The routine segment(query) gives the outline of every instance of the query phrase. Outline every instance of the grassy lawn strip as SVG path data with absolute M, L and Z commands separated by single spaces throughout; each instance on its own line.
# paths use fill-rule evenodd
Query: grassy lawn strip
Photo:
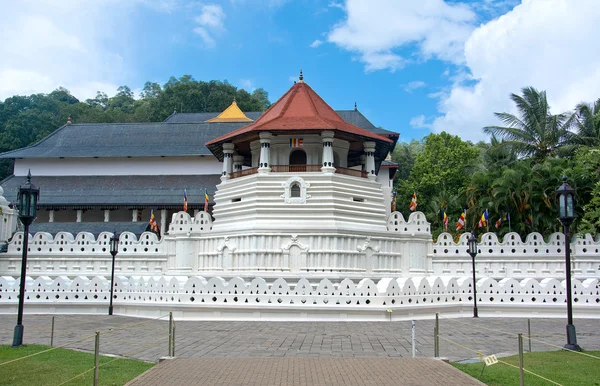
M 49 346 L 37 345 L 26 345 L 14 349 L 7 345 L 0 345 L 0 385 L 58 385 L 94 367 L 94 354 L 87 353 L 60 348 L 28 358 L 4 365 L 1 364 L 9 361 L 49 349 Z M 100 364 L 114 361 L 99 368 L 99 385 L 122 385 L 153 366 L 155 364 L 129 359 L 117 359 L 105 356 L 100 356 Z M 93 369 L 90 372 L 66 384 L 68 385 L 93 384 Z
M 566 351 L 552 351 L 550 352 L 542 352 L 524 353 L 524 368 L 532 372 L 562 385 L 575 385 L 600 386 L 600 359 L 592 358 Z M 481 378 L 479 376 L 484 363 L 463 364 L 452 362 L 453 366 L 491 386 L 502 386 L 519 385 L 519 369 L 500 363 L 490 366 L 485 369 Z M 540 385 L 552 385 L 548 382 L 526 372 L 524 382 L 527 386 Z M 508 357 L 498 359 L 518 367 L 518 355 Z M 600 351 L 587 351 L 584 353 L 600 357 Z

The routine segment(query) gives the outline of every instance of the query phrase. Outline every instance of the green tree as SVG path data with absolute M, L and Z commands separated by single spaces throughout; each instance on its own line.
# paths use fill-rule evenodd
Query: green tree
M 551 156 L 560 155 L 572 150 L 573 136 L 570 130 L 574 123 L 575 118 L 574 114 L 564 113 L 556 115 L 551 114 L 545 91 L 540 92 L 532 87 L 522 89 L 523 96 L 511 94 L 511 100 L 517 105 L 518 115 L 506 113 L 494 113 L 506 126 L 490 126 L 484 127 L 483 131 L 488 134 L 495 135 L 505 140 L 498 146 L 509 147 L 521 156 L 534 158 L 539 161 Z
M 587 146 L 600 146 L 600 97 L 593 104 L 581 103 L 576 107 L 576 114 L 577 122 L 576 120 L 577 134 L 574 139 L 579 144 Z
M 406 185 L 398 184 L 398 192 L 399 202 L 409 202 L 414 189 L 417 193 L 420 208 L 427 208 L 436 196 L 443 206 L 443 201 L 447 202 L 448 215 L 452 218 L 459 215 L 462 210 L 461 207 L 451 207 L 450 202 L 458 202 L 450 197 L 459 196 L 460 192 L 469 180 L 469 176 L 465 171 L 472 167 L 474 161 L 480 157 L 480 151 L 470 143 L 463 141 L 457 136 L 453 136 L 445 132 L 438 134 L 429 134 L 424 140 L 422 152 L 418 153 Z M 428 219 L 434 223 L 438 221 L 440 215 Z M 401 205 L 400 208 L 407 212 Z

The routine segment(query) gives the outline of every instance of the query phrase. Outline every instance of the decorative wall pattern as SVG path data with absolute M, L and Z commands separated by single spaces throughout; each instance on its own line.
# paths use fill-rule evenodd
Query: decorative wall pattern
M 481 274 L 498 278 L 507 277 L 519 278 L 528 277 L 563 277 L 565 273 L 565 264 L 564 235 L 560 233 L 553 233 L 546 241 L 537 231 L 528 235 L 524 242 L 518 234 L 513 232 L 508 234 L 500 241 L 494 233 L 487 233 L 482 235 L 478 247 L 478 254 L 476 258 L 476 271 Z M 471 259 L 467 252 L 467 245 L 468 233 L 463 233 L 456 244 L 449 233 L 442 233 L 433 245 L 432 257 L 433 267 L 433 273 L 437 275 L 461 275 L 471 273 Z M 587 233 L 578 237 L 571 244 L 572 273 L 576 275 L 587 277 L 600 275 L 600 236 L 595 240 Z
M 364 278 L 358 282 L 348 279 L 335 283 L 326 278 L 312 283 L 304 277 L 295 282 L 280 278 L 270 282 L 258 277 L 248 281 L 238 277 L 227 280 L 220 277 L 184 276 L 149 276 L 145 277 L 117 275 L 115 279 L 114 302 L 130 305 L 156 303 L 192 306 L 213 305 L 268 307 L 280 306 L 287 308 L 319 307 L 328 308 L 359 308 L 370 307 L 383 309 L 414 305 L 434 308 L 443 304 L 472 304 L 472 281 L 470 277 L 422 277 L 374 280 Z M 533 280 L 495 279 L 485 277 L 477 281 L 478 304 L 500 307 L 504 305 L 539 306 L 563 305 L 566 300 L 565 282 L 554 279 Z M 106 303 L 110 294 L 109 276 L 78 276 L 72 279 L 62 276 L 52 279 L 46 275 L 35 278 L 28 277 L 26 287 L 26 304 L 41 302 L 50 305 L 58 303 L 73 304 L 88 302 Z M 600 287 L 597 278 L 580 281 L 575 278 L 572 282 L 574 304 L 591 308 L 590 312 L 600 313 Z M 3 276 L 0 280 L 0 305 L 16 304 L 19 290 L 19 278 Z

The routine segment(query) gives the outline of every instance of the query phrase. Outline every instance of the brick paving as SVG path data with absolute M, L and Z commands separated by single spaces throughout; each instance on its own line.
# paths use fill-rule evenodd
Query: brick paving
M 323 386 L 327 385 L 362 386 L 400 385 L 407 386 L 453 385 L 478 386 L 484 384 L 441 361 L 429 358 L 307 358 L 275 358 L 183 358 L 164 361 L 127 384 L 133 386 L 186 385 L 286 385 L 293 386 L 310 385 Z
M 402 361 L 392 361 L 401 358 L 412 358 L 411 321 L 377 322 L 306 322 L 176 321 L 176 357 L 181 358 L 199 359 L 198 366 L 208 366 L 216 374 L 227 369 L 238 368 L 253 360 L 268 367 L 284 367 L 290 371 L 301 368 L 315 371 L 327 362 L 331 368 L 347 366 L 368 378 L 367 365 L 379 361 L 390 368 L 384 372 L 392 374 Z M 56 315 L 54 344 L 92 352 L 94 343 L 93 333 L 100 330 L 100 352 L 154 362 L 168 354 L 168 319 L 154 320 L 120 316 L 94 315 Z M 476 357 L 478 351 L 485 355 L 517 352 L 517 333 L 527 334 L 527 318 L 466 318 L 440 319 L 440 355 L 454 361 Z M 533 351 L 554 350 L 565 345 L 565 319 L 531 319 Z M 49 344 L 52 317 L 48 315 L 24 315 L 24 344 Z M 578 342 L 585 350 L 600 350 L 600 319 L 575 319 Z M 433 357 L 433 320 L 417 320 L 416 325 L 416 356 L 423 359 Z M 0 315 L 0 344 L 11 344 L 16 315 Z M 232 360 L 222 362 L 222 370 L 210 365 L 210 360 Z M 177 364 L 161 364 L 155 367 L 181 366 Z M 406 366 L 419 362 L 411 359 Z M 245 384 L 259 384 L 247 379 Z M 426 370 L 414 370 L 422 375 Z M 256 366 L 257 375 L 262 371 Z

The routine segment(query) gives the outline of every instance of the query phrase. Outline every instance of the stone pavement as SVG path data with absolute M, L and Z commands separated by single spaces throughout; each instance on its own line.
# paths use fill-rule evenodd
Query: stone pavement
M 388 359 L 408 358 L 412 356 L 410 321 L 378 322 L 314 322 L 176 321 L 176 357 L 181 358 L 216 359 L 237 359 L 221 369 L 213 369 L 214 373 L 240 367 L 256 358 L 270 358 L 274 361 L 264 361 L 266 367 L 282 366 L 291 371 L 299 366 L 306 367 L 307 359 L 315 360 L 315 363 L 334 363 L 333 367 L 347 363 L 350 368 L 358 370 L 371 361 L 386 359 L 382 364 L 394 363 L 387 372 L 399 365 Z M 54 345 L 94 352 L 94 331 L 100 331 L 100 352 L 154 362 L 168 354 L 168 316 L 160 320 L 101 315 L 56 315 Z M 454 361 L 477 357 L 477 351 L 485 355 L 518 352 L 517 333 L 527 334 L 527 318 L 465 318 L 445 319 L 442 314 L 440 318 L 440 355 Z M 565 344 L 565 319 L 531 319 L 533 351 L 557 350 Z M 24 344 L 50 344 L 51 315 L 24 315 Z M 576 319 L 574 323 L 577 329 L 578 342 L 585 350 L 600 350 L 600 319 Z M 417 320 L 416 325 L 416 354 L 418 358 L 433 358 L 433 332 L 434 320 Z M 0 344 L 11 344 L 16 315 L 0 315 Z M 338 361 L 334 358 L 359 358 L 366 359 L 353 362 Z M 296 363 L 274 360 L 283 358 L 305 359 Z M 198 366 L 211 366 L 209 361 L 199 361 Z M 160 366 L 179 366 L 178 363 Z M 529 347 L 525 340 L 525 351 Z
M 278 385 L 299 386 L 303 385 L 378 386 L 384 385 L 423 386 L 436 385 L 479 386 L 484 384 L 441 361 L 428 358 L 277 358 L 183 358 L 164 361 L 127 384 L 133 386 L 200 385 L 254 385 L 259 386 Z

